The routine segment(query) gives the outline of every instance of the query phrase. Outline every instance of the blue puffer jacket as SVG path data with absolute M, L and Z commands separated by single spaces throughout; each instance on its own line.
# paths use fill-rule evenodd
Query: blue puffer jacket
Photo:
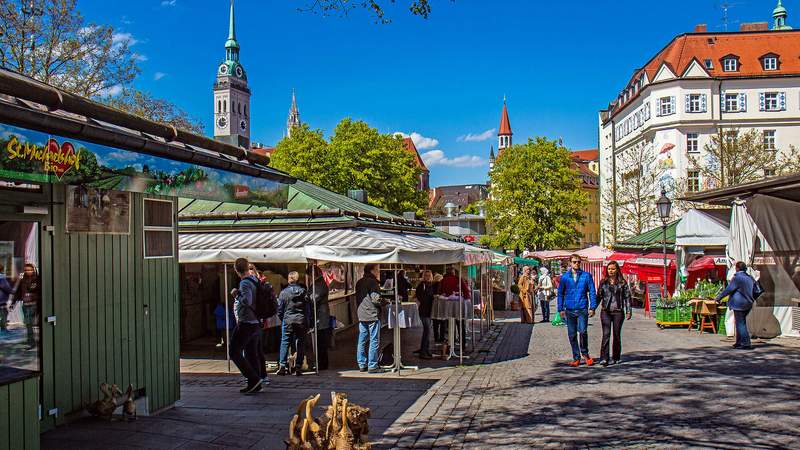
M 716 297 L 717 302 L 725 296 L 729 296 L 728 305 L 728 309 L 743 311 L 751 309 L 755 301 L 753 297 L 753 288 L 755 281 L 746 271 L 737 271 L 726 288 Z
M 557 310 L 560 312 L 566 310 L 585 310 L 589 308 L 593 310 L 597 309 L 597 302 L 596 289 L 591 274 L 579 269 L 577 272 L 577 281 L 573 279 L 572 271 L 568 271 L 561 276 L 557 293 Z

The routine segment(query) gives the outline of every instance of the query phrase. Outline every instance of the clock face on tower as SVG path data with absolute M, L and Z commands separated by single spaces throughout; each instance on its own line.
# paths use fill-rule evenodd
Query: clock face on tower
M 235 70 L 236 76 L 240 77 L 240 79 L 243 75 L 243 70 L 241 66 L 237 66 Z
M 246 126 L 247 124 L 245 120 L 241 120 L 239 125 L 242 131 L 246 130 Z
M 225 64 L 221 64 L 218 70 L 220 74 L 225 75 L 228 73 L 228 66 Z
M 219 128 L 223 128 L 227 125 L 227 121 L 226 117 L 222 116 L 217 120 L 217 125 Z

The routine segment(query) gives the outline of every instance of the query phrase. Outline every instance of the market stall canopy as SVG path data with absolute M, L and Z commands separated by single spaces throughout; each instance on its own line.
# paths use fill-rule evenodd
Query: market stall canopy
M 514 257 L 513 260 L 514 264 L 528 266 L 538 267 L 540 264 L 538 260 L 526 258 L 516 257 Z
M 708 255 L 695 259 L 687 268 L 688 272 L 693 272 L 705 270 L 712 270 L 718 267 L 727 267 L 727 261 L 726 257 L 722 256 L 715 256 Z
M 614 253 L 613 251 L 601 246 L 592 246 L 585 249 L 575 252 L 583 258 L 589 261 L 602 261 L 606 259 Z
M 563 250 L 546 250 L 544 251 L 527 252 L 522 256 L 528 258 L 533 257 L 538 258 L 543 260 L 552 259 L 557 259 L 568 258 L 572 253 L 571 251 Z
M 627 261 L 640 256 L 639 254 L 622 252 L 614 252 L 607 258 L 610 262 L 612 260 L 617 262 L 621 265 Z
M 273 231 L 269 232 L 185 233 L 179 235 L 179 263 L 233 262 L 240 257 L 246 257 L 250 262 L 263 263 L 304 263 L 310 259 L 330 261 L 361 263 L 434 264 L 451 264 L 465 261 L 465 247 L 460 244 L 420 234 L 397 233 L 361 228 L 345 229 Z
M 492 260 L 492 264 L 505 266 L 510 265 L 514 263 L 514 257 L 512 256 L 497 252 L 493 252 Z
M 707 210 L 691 209 L 684 214 L 676 227 L 675 246 L 688 247 L 692 246 L 701 247 L 705 247 L 716 246 L 723 247 L 727 245 L 729 234 L 730 209 L 722 210 Z
M 659 249 L 662 247 L 663 233 L 662 227 L 657 227 L 643 233 L 613 244 L 614 250 L 632 250 L 645 251 L 649 249 Z M 668 248 L 674 247 L 677 224 L 680 220 L 676 220 L 667 224 L 666 233 L 666 244 Z

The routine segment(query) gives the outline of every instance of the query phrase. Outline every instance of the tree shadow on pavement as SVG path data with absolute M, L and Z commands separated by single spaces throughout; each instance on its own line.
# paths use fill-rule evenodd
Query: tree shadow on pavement
M 734 351 L 729 348 L 705 347 L 657 352 L 641 352 L 624 355 L 624 363 L 618 366 L 566 368 L 559 362 L 531 377 L 523 377 L 512 387 L 492 389 L 492 398 L 486 400 L 464 445 L 484 448 L 494 445 L 537 447 L 548 445 L 563 447 L 628 447 L 632 446 L 682 448 L 690 447 L 735 449 L 744 448 L 771 449 L 800 447 L 800 375 L 796 361 L 800 353 L 797 348 L 767 344 L 750 351 Z

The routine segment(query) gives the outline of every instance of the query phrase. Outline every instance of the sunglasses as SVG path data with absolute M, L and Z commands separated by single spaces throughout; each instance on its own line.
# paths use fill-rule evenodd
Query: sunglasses
M 579 264 L 582 262 L 578 260 L 571 260 L 573 261 L 569 261 L 573 264 Z

